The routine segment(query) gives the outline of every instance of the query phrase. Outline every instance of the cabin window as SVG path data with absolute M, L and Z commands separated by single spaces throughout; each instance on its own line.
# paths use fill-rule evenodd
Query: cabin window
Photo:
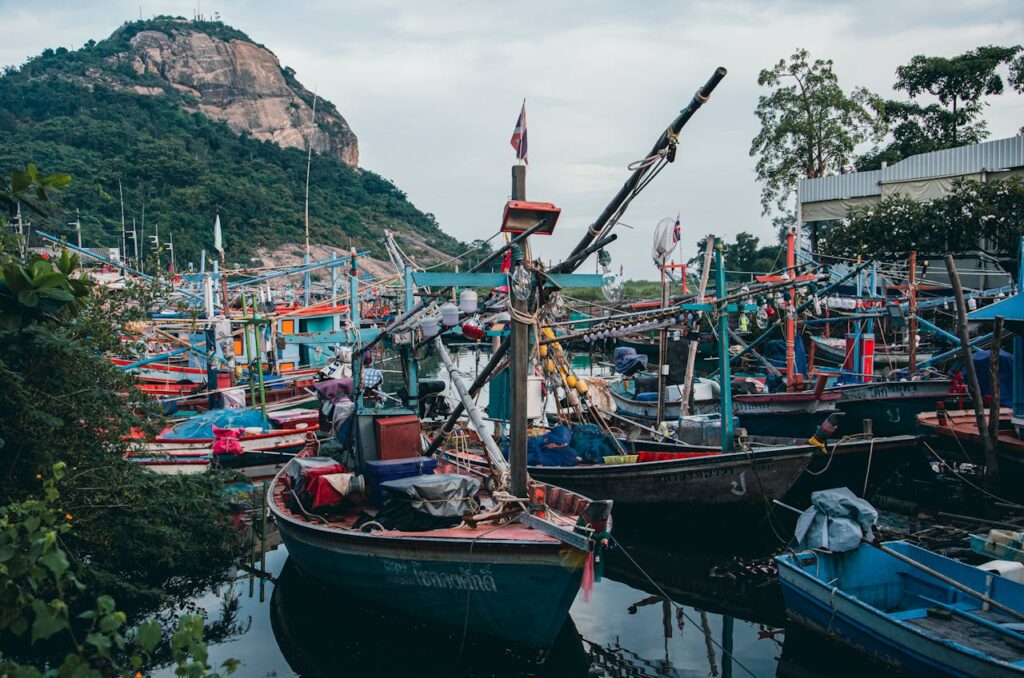
M 281 324 L 281 334 L 293 334 L 295 330 L 294 329 L 295 320 L 283 320 Z

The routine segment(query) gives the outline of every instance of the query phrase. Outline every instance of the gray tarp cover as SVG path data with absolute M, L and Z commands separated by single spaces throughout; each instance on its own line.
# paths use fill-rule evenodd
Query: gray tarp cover
M 285 468 L 285 472 L 292 478 L 293 482 L 297 482 L 303 474 L 304 470 L 324 467 L 338 464 L 337 460 L 330 457 L 312 456 L 314 457 L 295 457 L 290 460 Z
M 795 531 L 795 535 L 802 549 L 822 548 L 835 552 L 845 552 L 855 550 L 864 538 L 873 542 L 874 536 L 871 528 L 877 522 L 878 512 L 870 503 L 857 497 L 846 487 L 813 492 L 811 496 L 812 506 L 803 512 L 798 520 Z
M 409 477 L 382 483 L 382 487 L 387 489 L 390 495 L 398 499 L 409 500 L 413 509 L 438 517 L 460 517 L 467 510 L 472 510 L 476 507 L 475 496 L 480 487 L 480 479 L 456 474 L 434 474 Z

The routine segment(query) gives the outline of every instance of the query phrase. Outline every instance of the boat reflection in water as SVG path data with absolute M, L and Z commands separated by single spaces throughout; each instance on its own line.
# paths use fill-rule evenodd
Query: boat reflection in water
M 371 607 L 343 595 L 303 573 L 289 559 L 277 580 L 270 601 L 270 622 L 281 653 L 292 670 L 299 676 L 370 675 L 514 675 L 518 674 L 572 676 L 587 675 L 589 664 L 579 632 L 568 616 L 555 643 L 542 662 L 530 648 L 518 650 L 472 635 L 473 620 L 469 618 L 466 638 L 461 631 L 431 626 L 419 620 L 401 617 L 393 612 Z

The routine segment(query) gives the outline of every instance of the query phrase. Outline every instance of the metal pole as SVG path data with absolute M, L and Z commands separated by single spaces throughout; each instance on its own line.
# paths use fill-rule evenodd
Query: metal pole
M 729 324 L 727 307 L 723 306 L 719 309 L 718 330 L 718 335 L 720 370 L 719 378 L 720 382 L 721 448 L 723 452 L 731 451 L 733 442 L 732 417 L 733 412 L 731 388 L 731 369 L 729 361 Z M 727 295 L 725 268 L 721 243 L 715 243 L 716 295 L 721 299 Z
M 684 388 L 680 405 L 680 412 L 683 417 L 689 414 L 689 402 L 692 395 L 694 374 L 698 345 L 698 341 L 690 341 L 688 347 L 687 362 L 684 380 Z M 706 245 L 698 291 L 695 301 L 699 303 L 703 303 L 713 259 L 714 251 L 714 237 L 709 234 L 706 240 Z
M 414 412 L 418 412 L 418 378 L 417 363 L 411 343 L 403 345 L 402 350 L 406 357 L 407 381 L 407 389 L 409 406 Z M 413 269 L 407 265 L 404 269 L 404 302 L 405 310 L 410 310 L 414 305 L 414 295 L 415 291 L 412 274 Z
M 667 328 L 662 328 L 659 332 L 659 360 L 657 404 L 655 428 L 659 428 L 664 418 L 665 400 L 664 394 L 666 377 L 668 373 L 667 352 Z M 668 285 L 667 278 L 664 267 L 661 267 L 661 283 L 662 287 L 661 304 L 663 311 L 668 305 Z

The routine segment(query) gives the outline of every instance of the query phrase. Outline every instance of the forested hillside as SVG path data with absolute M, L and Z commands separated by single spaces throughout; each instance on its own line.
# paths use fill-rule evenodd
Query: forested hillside
M 63 216 L 34 226 L 69 236 L 72 231 L 64 224 L 80 212 L 85 245 L 119 246 L 121 225 L 120 181 L 129 230 L 133 216 L 141 228 L 144 213 L 147 240 L 157 226 L 163 242 L 172 231 L 179 262 L 196 261 L 202 248 L 212 252 L 212 224 L 217 213 L 222 219 L 228 262 L 247 262 L 257 248 L 302 242 L 306 152 L 239 133 L 197 111 L 201 106 L 190 93 L 150 71 L 140 73 L 123 59 L 133 37 L 142 31 L 164 31 L 172 37 L 202 31 L 219 40 L 249 41 L 244 34 L 218 23 L 183 23 L 178 20 L 162 19 L 127 24 L 106 40 L 73 51 L 49 50 L 18 68 L 8 67 L 0 78 L 0 172 L 6 173 L 34 162 L 42 172 L 66 172 L 74 176 L 71 186 L 60 195 Z M 314 153 L 310 181 L 312 242 L 343 248 L 351 244 L 379 253 L 382 227 L 407 235 L 402 244 L 412 253 L 453 252 L 460 244 L 442 232 L 432 215 L 419 211 L 393 183 L 372 172 L 349 166 L 335 155 Z M 306 94 L 289 68 L 280 71 L 297 96 L 294 106 L 305 105 Z M 317 116 L 338 114 L 330 103 L 321 101 Z

